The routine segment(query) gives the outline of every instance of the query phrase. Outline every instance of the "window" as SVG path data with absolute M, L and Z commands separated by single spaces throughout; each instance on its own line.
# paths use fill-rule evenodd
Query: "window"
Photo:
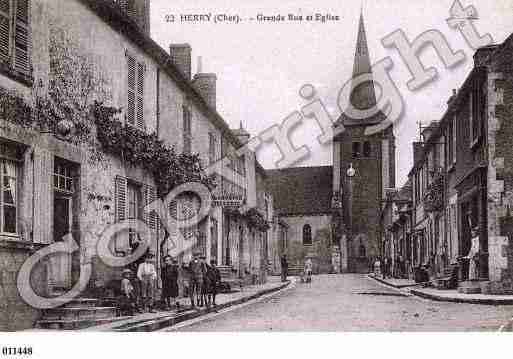
M 239 174 L 243 176 L 245 176 L 245 156 L 243 155 L 238 157 L 237 157 L 235 165 L 235 171 Z
M 479 139 L 481 135 L 481 131 L 483 120 L 486 115 L 486 81 L 483 81 L 483 84 L 479 83 L 482 82 L 477 80 L 475 82 L 473 91 L 471 93 L 469 102 L 470 104 L 470 116 L 469 114 L 470 122 L 470 146 L 472 147 Z
M 209 133 L 209 164 L 213 164 L 217 159 L 217 140 L 214 133 Z
M 451 157 L 452 164 L 456 164 L 457 138 L 457 117 L 455 114 L 452 119 L 452 139 L 451 147 L 452 145 L 451 152 L 452 156 Z
M 61 192 L 72 193 L 74 192 L 73 169 L 72 165 L 63 160 L 56 158 L 54 163 L 53 184 L 54 189 Z
M 305 224 L 303 227 L 303 245 L 312 245 L 312 238 L 311 227 L 309 224 Z
M 185 104 L 183 107 L 182 105 L 183 119 L 183 133 L 184 145 L 183 152 L 187 154 L 190 154 L 192 150 L 191 148 L 192 142 L 191 115 L 189 108 Z
M 415 182 L 414 186 L 415 190 L 415 203 L 417 204 L 420 200 L 420 185 L 419 174 L 417 171 L 414 176 L 415 176 Z
M 139 197 L 140 189 L 139 187 L 131 183 L 127 183 L 128 204 L 128 208 L 127 219 L 140 219 Z M 136 242 L 138 242 L 137 234 L 134 228 L 130 228 L 128 232 L 129 238 L 129 246 L 134 247 Z
M 362 244 L 359 245 L 359 249 L 358 251 L 359 257 L 363 258 L 366 257 L 366 249 L 364 245 Z
M 156 188 L 151 186 L 137 183 L 121 176 L 116 176 L 115 181 L 115 219 L 117 223 L 127 219 L 139 219 L 147 223 L 148 227 L 153 230 L 157 228 L 157 217 L 154 211 L 150 213 L 143 211 L 144 207 L 156 200 Z M 115 243 L 115 250 L 119 253 L 127 253 L 129 246 L 133 251 L 136 247 L 135 243 L 139 241 L 137 235 L 133 229 L 129 229 L 128 241 L 122 238 L 118 238 Z
M 363 145 L 363 156 L 366 157 L 370 157 L 372 153 L 371 147 L 371 143 L 369 141 L 365 141 Z
M 353 158 L 357 158 L 361 156 L 360 142 L 353 142 L 352 145 L 352 154 Z
M 29 53 L 31 33 L 29 23 L 29 12 L 30 4 L 29 0 L 0 0 L 0 61 L 7 64 L 11 68 L 28 76 L 31 71 L 31 66 L 29 57 Z
M 128 124 L 136 126 L 141 129 L 145 129 L 144 114 L 144 89 L 145 65 L 136 61 L 134 57 L 127 55 L 127 61 L 128 73 L 127 80 L 128 84 L 127 107 L 127 114 L 126 116 Z
M 17 196 L 18 182 L 18 162 L 0 158 L 0 183 L 2 189 L 0 199 L 0 232 L 7 234 L 18 234 L 18 200 Z

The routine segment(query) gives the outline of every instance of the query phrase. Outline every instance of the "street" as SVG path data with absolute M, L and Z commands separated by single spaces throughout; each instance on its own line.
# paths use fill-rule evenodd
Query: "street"
M 295 287 L 278 294 L 191 325 L 176 329 L 180 331 L 495 331 L 506 321 L 513 316 L 513 306 L 494 306 L 430 301 L 413 296 L 404 296 L 402 292 L 385 287 L 364 275 L 352 274 L 314 276 L 311 284 L 297 283 Z

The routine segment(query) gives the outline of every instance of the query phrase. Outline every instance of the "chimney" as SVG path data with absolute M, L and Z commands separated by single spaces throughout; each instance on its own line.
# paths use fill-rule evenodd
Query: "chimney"
M 243 126 L 242 121 L 240 121 L 240 127 L 241 128 L 232 130 L 232 133 L 237 137 L 240 142 L 244 145 L 248 142 L 250 138 L 250 134 L 245 130 Z
M 186 44 L 170 44 L 170 57 L 172 62 L 184 76 L 189 82 L 191 79 L 191 45 L 184 43 Z
M 132 20 L 136 22 L 140 29 L 148 36 L 150 36 L 150 0 L 116 0 L 116 2 L 123 12 L 125 12 Z
M 422 155 L 423 149 L 423 143 L 421 142 L 413 142 L 413 164 L 415 165 L 420 159 Z
M 497 45 L 489 45 L 477 49 L 473 57 L 474 59 L 474 65 L 475 67 L 482 66 L 486 64 L 486 61 L 491 53 L 499 46 Z
M 421 134 L 424 140 L 424 141 L 428 141 L 435 131 L 439 126 L 439 121 L 432 121 L 429 125 L 422 130 Z
M 447 102 L 447 105 L 450 106 L 452 102 L 456 99 L 457 95 L 457 89 L 453 89 L 452 91 L 452 95 L 450 97 Z
M 210 107 L 215 110 L 216 108 L 216 82 L 217 78 L 215 73 L 202 73 L 202 60 L 200 56 L 198 59 L 198 72 L 194 76 L 192 83 L 193 86 L 199 93 Z

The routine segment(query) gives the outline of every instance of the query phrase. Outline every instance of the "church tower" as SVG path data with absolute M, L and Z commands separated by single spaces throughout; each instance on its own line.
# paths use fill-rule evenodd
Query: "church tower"
M 380 111 L 368 118 L 351 118 L 344 112 L 336 122 L 344 125 L 345 130 L 333 140 L 333 197 L 341 199 L 342 208 L 339 216 L 334 215 L 333 222 L 342 221 L 338 226 L 343 228 L 343 234 L 335 232 L 335 236 L 340 245 L 341 253 L 341 271 L 356 272 L 367 272 L 371 261 L 373 257 L 380 255 L 380 237 L 379 218 L 382 200 L 385 196 L 385 188 L 395 187 L 395 141 L 392 125 L 377 133 L 370 135 L 365 135 L 365 129 L 369 126 L 375 125 L 385 120 L 386 116 Z M 373 75 L 368 47 L 363 14 L 362 11 L 359 21 L 353 69 L 353 80 L 360 75 L 365 74 Z M 374 107 L 377 101 L 373 81 L 368 81 L 357 85 L 353 85 L 350 98 L 351 104 L 356 108 L 362 110 Z M 336 228 L 338 223 L 333 223 Z

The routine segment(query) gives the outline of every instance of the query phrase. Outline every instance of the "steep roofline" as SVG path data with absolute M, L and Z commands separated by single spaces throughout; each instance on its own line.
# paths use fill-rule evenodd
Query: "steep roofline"
M 225 120 L 220 115 L 217 111 L 209 106 L 203 98 L 172 62 L 168 53 L 149 36 L 142 32 L 136 23 L 122 12 L 120 8 L 111 0 L 78 0 L 84 4 L 103 20 L 138 46 L 158 64 L 177 84 L 183 91 L 193 99 L 200 109 L 221 131 L 224 136 L 228 138 L 231 144 L 237 149 L 243 146 L 236 136 L 232 132 Z M 255 163 L 258 170 L 266 176 L 266 171 L 256 159 Z

